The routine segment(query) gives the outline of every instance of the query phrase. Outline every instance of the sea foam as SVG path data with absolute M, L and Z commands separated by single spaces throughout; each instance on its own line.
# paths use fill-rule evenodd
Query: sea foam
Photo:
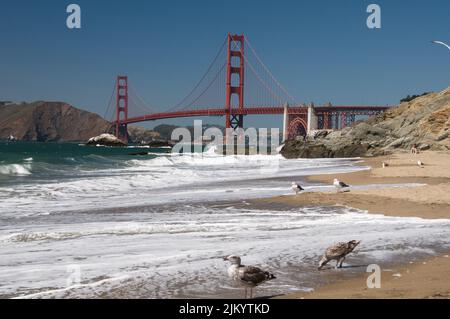
M 5 165 L 0 165 L 0 174 L 5 175 L 16 175 L 20 176 L 31 175 L 31 165 L 27 164 L 7 164 Z

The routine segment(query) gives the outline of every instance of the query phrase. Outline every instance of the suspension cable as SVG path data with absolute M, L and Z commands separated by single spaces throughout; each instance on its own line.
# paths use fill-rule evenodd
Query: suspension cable
M 244 59 L 247 63 L 253 73 L 256 77 L 265 87 L 272 95 L 274 97 L 282 103 L 283 103 L 283 99 L 277 94 L 264 82 L 256 71 L 253 66 L 248 60 L 244 54 Z
M 129 86 L 130 90 L 137 98 L 141 103 L 142 101 L 142 105 L 136 105 L 139 107 L 143 110 L 148 111 L 150 111 L 150 113 L 158 113 L 158 111 L 157 111 L 146 103 L 145 101 L 137 92 L 132 86 Z
M 262 61 L 252 46 L 247 38 L 245 38 L 245 42 L 246 42 L 258 61 L 269 75 L 272 79 L 277 85 L 287 96 L 289 98 L 295 103 L 295 100 L 288 92 L 278 81 L 273 75 L 270 71 Z
M 116 91 L 116 87 L 117 81 L 115 81 L 114 84 L 113 90 L 111 96 L 109 100 L 107 109 L 104 114 L 103 118 L 106 119 L 106 117 L 108 113 L 111 106 L 111 104 L 114 94 Z M 113 118 L 109 119 L 112 120 L 112 119 Z
M 210 71 L 222 52 L 225 45 L 227 41 L 227 38 L 226 38 L 220 48 L 218 52 L 212 62 L 209 66 L 207 70 L 195 86 L 189 93 L 189 94 L 184 97 L 180 102 L 173 107 L 168 110 L 169 111 L 170 111 L 179 107 L 191 96 L 200 85 Z
M 218 77 L 221 73 L 225 67 L 226 65 L 226 61 L 221 68 L 217 73 L 216 75 L 207 87 L 201 92 L 199 96 L 195 99 L 187 106 L 182 109 L 185 109 L 191 107 L 194 103 L 198 101 L 203 95 L 212 85 L 216 81 Z

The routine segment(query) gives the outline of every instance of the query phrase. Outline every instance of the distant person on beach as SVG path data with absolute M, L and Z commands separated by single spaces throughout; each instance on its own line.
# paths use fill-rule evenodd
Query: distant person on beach
M 415 145 L 414 143 L 411 149 L 411 154 L 418 154 L 418 151 L 416 143 Z

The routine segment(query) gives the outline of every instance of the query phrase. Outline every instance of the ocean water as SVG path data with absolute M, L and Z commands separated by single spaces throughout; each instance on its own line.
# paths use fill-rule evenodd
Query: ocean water
M 200 154 L 173 155 L 162 149 L 88 147 L 75 144 L 1 143 L 0 149 L 0 297 L 52 298 L 193 298 L 242 297 L 242 291 L 226 278 L 226 263 L 220 258 L 229 254 L 240 254 L 245 263 L 259 265 L 275 273 L 278 278 L 258 288 L 257 297 L 311 289 L 335 276 L 364 270 L 368 263 L 388 264 L 404 259 L 433 254 L 450 248 L 450 220 L 428 220 L 370 215 L 363 211 L 345 207 L 286 207 L 279 205 L 263 205 L 251 199 L 291 193 L 290 181 L 301 181 L 308 191 L 332 189 L 328 186 L 304 183 L 305 176 L 320 173 L 347 172 L 366 168 L 355 165 L 357 161 L 348 159 L 286 160 L 279 155 L 219 156 L 211 148 Z M 358 252 L 347 260 L 348 269 L 317 272 L 317 262 L 326 247 L 333 242 L 353 239 L 363 240 Z M 144 156 L 129 155 L 141 151 L 149 152 Z
M 190 202 L 218 200 L 240 199 L 283 194 L 290 190 L 291 177 L 323 172 L 343 172 L 358 169 L 349 160 L 286 160 L 280 155 L 225 156 L 217 155 L 212 148 L 203 153 L 176 155 L 169 154 L 167 149 L 151 149 L 138 147 L 122 148 L 90 147 L 76 144 L 36 143 L 2 143 L 0 147 L 0 200 L 2 204 L 2 216 L 6 217 L 29 216 L 64 212 L 83 209 L 87 210 L 180 202 Z M 147 156 L 131 156 L 137 152 L 149 152 Z

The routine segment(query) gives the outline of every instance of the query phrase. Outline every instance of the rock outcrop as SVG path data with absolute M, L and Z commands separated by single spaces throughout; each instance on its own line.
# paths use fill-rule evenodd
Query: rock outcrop
M 115 136 L 114 135 L 105 133 L 91 138 L 87 141 L 86 145 L 93 145 L 98 146 L 96 145 L 109 146 L 126 146 L 127 144 L 122 141 Z
M 303 157 L 308 158 L 331 157 L 352 157 L 388 154 L 397 149 L 409 149 L 415 143 L 419 149 L 450 150 L 450 88 L 439 93 L 430 93 L 408 102 L 402 103 L 398 106 L 365 121 L 357 123 L 350 127 L 338 131 L 322 132 L 317 136 L 310 138 L 306 141 L 287 141 L 281 151 L 282 155 L 287 158 Z

